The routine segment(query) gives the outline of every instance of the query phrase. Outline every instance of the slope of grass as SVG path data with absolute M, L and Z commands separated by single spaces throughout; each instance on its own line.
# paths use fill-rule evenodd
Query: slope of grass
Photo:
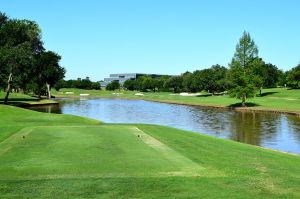
M 193 96 L 182 96 L 167 92 L 145 92 L 143 96 L 134 96 L 138 92 L 128 91 L 103 91 L 74 89 L 62 89 L 58 92 L 53 90 L 53 94 L 59 97 L 79 97 L 79 93 L 86 93 L 90 94 L 90 97 L 101 97 L 116 98 L 139 99 L 150 100 L 155 101 L 171 103 L 175 103 L 191 105 L 209 106 L 222 107 L 229 107 L 239 105 L 240 100 L 226 96 L 203 96 L 197 97 Z M 274 88 L 272 89 L 264 89 L 262 93 L 262 97 L 257 97 L 248 99 L 248 109 L 273 110 L 300 113 L 300 90 L 292 90 L 284 88 Z M 69 91 L 74 93 L 72 94 L 65 94 Z M 121 94 L 115 94 L 118 93 L 123 93 Z
M 282 153 L 234 142 L 167 127 L 152 125 L 130 124 L 103 124 L 97 121 L 69 115 L 60 115 L 35 112 L 14 107 L 0 105 L 0 197 L 5 198 L 103 198 L 247 198 L 300 198 L 300 156 Z
M 10 93 L 8 100 L 8 104 L 12 105 L 21 106 L 39 105 L 52 104 L 57 104 L 57 102 L 53 100 L 49 99 L 39 99 L 35 97 L 21 93 Z M 0 104 L 3 104 L 6 93 L 0 91 Z
M 56 115 L 47 113 L 41 113 L 24 109 L 19 108 L 17 107 L 0 105 L 0 142 L 5 139 L 12 134 L 25 127 L 44 126 L 53 126 L 62 125 L 66 126 L 79 125 L 85 125 L 100 124 L 100 122 L 95 120 L 69 115 L 59 115 L 61 114 Z

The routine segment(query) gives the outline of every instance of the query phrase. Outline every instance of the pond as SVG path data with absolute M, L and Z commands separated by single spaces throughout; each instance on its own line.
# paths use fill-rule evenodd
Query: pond
M 264 113 L 256 112 L 240 112 L 217 109 L 201 108 L 189 106 L 152 102 L 141 100 L 109 99 L 87 99 L 83 100 L 61 100 L 59 106 L 49 106 L 31 107 L 30 109 L 43 112 L 70 114 L 92 118 L 108 123 L 140 123 L 164 125 L 181 129 L 188 130 L 217 137 L 278 150 L 300 154 L 300 118 L 283 114 Z

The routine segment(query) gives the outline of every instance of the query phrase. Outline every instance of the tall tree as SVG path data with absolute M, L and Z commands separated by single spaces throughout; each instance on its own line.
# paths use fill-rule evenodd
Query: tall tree
M 237 62 L 240 65 L 245 69 L 247 69 L 250 65 L 251 62 L 253 62 L 253 59 L 258 58 L 258 48 L 255 43 L 253 39 L 251 38 L 250 34 L 245 31 L 244 31 L 243 35 L 240 39 L 238 44 L 236 46 L 236 51 L 233 58 L 233 61 Z
M 231 83 L 231 88 L 229 92 L 232 97 L 238 98 L 242 100 L 242 104 L 244 107 L 247 98 L 255 96 L 257 84 L 261 81 L 259 76 L 255 75 L 253 71 L 253 67 L 260 63 L 257 62 L 258 58 L 258 49 L 254 41 L 251 37 L 249 33 L 244 32 L 242 37 L 240 38 L 239 42 L 236 47 L 236 51 L 232 60 L 229 66 L 230 68 L 228 74 L 228 78 Z
M 35 70 L 36 68 L 35 74 L 37 74 L 35 81 L 37 84 L 37 94 L 40 96 L 44 86 L 46 85 L 48 98 L 51 98 L 51 87 L 55 85 L 58 81 L 64 78 L 65 70 L 64 68 L 59 65 L 59 62 L 61 58 L 59 55 L 51 51 L 48 51 L 40 53 L 36 56 Z M 90 82 L 88 79 L 86 81 Z
M 38 53 L 43 51 L 43 47 L 41 39 L 41 32 L 38 26 L 35 22 L 27 20 L 8 19 L 5 15 L 1 13 L 0 16 L 0 60 L 2 76 L 6 76 L 6 95 L 4 101 L 5 105 L 8 101 L 8 98 L 14 83 L 15 87 L 18 83 L 20 88 L 21 83 L 15 80 L 21 80 L 20 76 L 24 75 L 30 71 L 29 67 L 31 67 L 33 62 L 33 58 L 34 54 Z
M 3 61 L 0 57 L 0 91 L 5 88 L 6 84 L 4 80 L 6 78 L 5 75 L 5 70 L 4 63 L 1 63 L 1 61 Z M 2 31 L 1 31 L 4 24 L 7 22 L 8 18 L 5 13 L 0 12 L 0 31 L 1 36 L 4 34 L 1 34 Z
M 0 62 L 3 67 L 4 65 L 4 74 L 6 74 L 7 80 L 6 85 L 7 85 L 5 98 L 4 99 L 4 104 L 7 104 L 9 95 L 12 89 L 14 84 L 12 83 L 15 83 L 15 87 L 18 82 L 13 80 L 15 79 L 19 79 L 21 78 L 17 76 L 19 75 L 24 75 L 23 71 L 24 72 L 28 70 L 25 69 L 31 64 L 32 60 L 31 58 L 32 56 L 31 52 L 30 47 L 28 43 L 24 43 L 17 46 L 7 46 L 0 48 Z

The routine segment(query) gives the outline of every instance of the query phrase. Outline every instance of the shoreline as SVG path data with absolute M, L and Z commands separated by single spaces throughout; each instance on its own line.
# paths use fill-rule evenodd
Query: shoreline
M 85 97 L 85 99 L 103 99 L 107 98 L 112 99 L 116 99 L 137 100 L 141 100 L 153 102 L 182 105 L 196 107 L 202 108 L 217 109 L 221 109 L 230 111 L 247 112 L 257 112 L 264 113 L 283 114 L 293 116 L 300 117 L 300 110 L 299 112 L 295 111 L 296 112 L 286 110 L 270 109 L 254 107 L 234 107 L 218 105 L 195 104 L 189 103 L 179 102 L 173 101 L 169 101 L 150 99 L 146 99 L 142 97 L 140 98 L 131 98 L 119 96 L 118 97 L 114 96 L 98 96 L 92 97 L 94 96 L 88 96 L 90 97 Z M 77 96 L 60 96 L 56 98 L 59 99 L 63 99 L 61 98 L 70 99 L 79 99 L 83 97 Z
M 254 112 L 267 113 L 280 114 L 284 114 L 293 116 L 300 117 L 300 112 L 295 112 L 282 110 L 270 109 L 259 108 L 249 107 L 232 107 L 217 105 L 209 105 L 193 104 L 177 102 L 170 101 L 166 102 L 167 101 L 153 100 L 144 99 L 142 100 L 149 101 L 163 103 L 172 104 L 183 105 L 197 107 L 203 108 L 220 109 L 232 111 L 247 112 Z

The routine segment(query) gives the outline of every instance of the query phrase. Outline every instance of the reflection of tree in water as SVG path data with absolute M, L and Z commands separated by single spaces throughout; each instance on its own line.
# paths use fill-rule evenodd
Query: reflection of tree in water
M 205 132 L 202 133 L 204 133 L 218 137 L 228 138 L 229 137 L 228 132 L 228 127 L 229 119 L 234 112 L 229 111 L 225 110 L 220 110 L 212 109 L 206 108 L 208 109 L 202 108 L 196 108 L 191 110 L 192 114 L 192 119 L 195 121 L 194 124 L 200 125 L 202 130 L 203 128 Z
M 264 140 L 268 140 L 268 142 L 276 141 L 276 136 L 280 128 L 280 115 L 272 114 L 268 113 L 248 112 L 236 112 L 236 114 L 233 114 L 231 118 L 230 129 L 231 135 L 230 139 L 245 143 L 262 146 Z
M 287 116 L 287 121 L 288 125 L 287 126 L 289 129 L 289 134 L 293 134 L 291 135 L 289 136 L 292 136 L 297 143 L 300 144 L 300 119 L 299 117 L 291 116 Z
M 53 113 L 61 114 L 62 112 L 62 111 L 59 105 L 40 105 L 42 106 L 37 106 L 29 107 L 28 109 L 40 112 Z

